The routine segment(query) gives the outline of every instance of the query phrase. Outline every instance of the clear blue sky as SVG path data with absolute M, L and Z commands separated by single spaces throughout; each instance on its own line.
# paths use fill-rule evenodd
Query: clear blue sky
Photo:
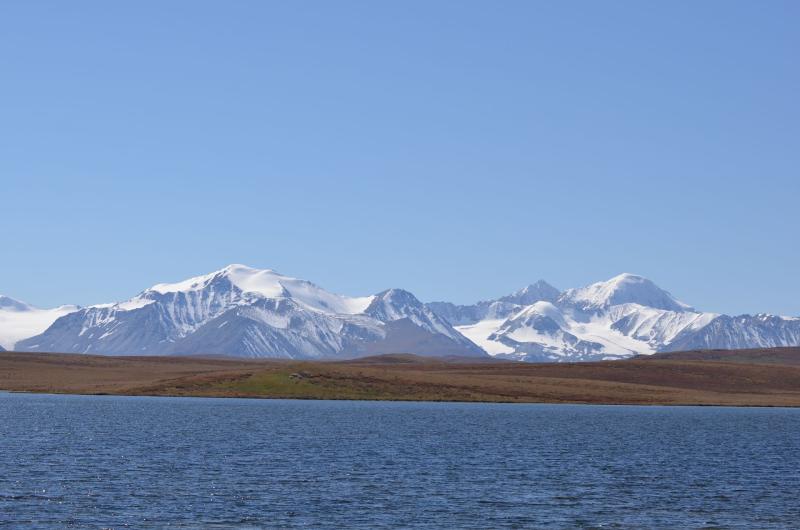
M 153 283 L 176 280 L 239 262 L 305 278 L 337 292 L 360 295 L 395 286 L 407 288 L 424 300 L 470 301 L 500 295 L 542 277 L 561 288 L 589 283 L 625 271 L 643 274 L 698 308 L 734 313 L 763 311 L 800 316 L 800 1 L 409 1 L 156 1 L 112 2 L 11 0 L 0 3 L 0 292 L 44 307 L 69 302 L 88 304 L 128 298 Z

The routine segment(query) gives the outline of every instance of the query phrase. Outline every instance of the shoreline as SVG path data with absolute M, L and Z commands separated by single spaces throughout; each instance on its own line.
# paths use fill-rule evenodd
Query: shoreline
M 382 403 L 386 402 L 399 403 L 430 403 L 518 405 L 553 405 L 576 406 L 627 407 L 646 407 L 650 408 L 665 407 L 672 407 L 689 408 L 693 407 L 708 408 L 744 408 L 767 409 L 800 409 L 800 405 L 750 404 L 683 403 L 631 403 L 609 402 L 511 401 L 448 400 L 375 398 L 371 399 L 324 397 L 298 397 L 235 395 L 227 395 L 223 396 L 211 395 L 144 394 L 55 392 L 20 390 L 8 390 L 0 388 L 0 394 L 12 394 L 56 396 L 103 397 L 122 397 L 126 398 L 207 399 L 265 401 L 325 401 Z

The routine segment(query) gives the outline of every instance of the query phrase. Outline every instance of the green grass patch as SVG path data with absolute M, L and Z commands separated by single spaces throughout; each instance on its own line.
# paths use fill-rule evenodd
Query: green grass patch
M 317 398 L 359 399 L 357 398 L 379 399 L 382 393 L 380 390 L 348 379 L 340 379 L 318 374 L 312 374 L 284 371 L 267 371 L 255 373 L 243 379 L 219 382 L 213 385 L 214 389 L 235 394 L 271 397 Z

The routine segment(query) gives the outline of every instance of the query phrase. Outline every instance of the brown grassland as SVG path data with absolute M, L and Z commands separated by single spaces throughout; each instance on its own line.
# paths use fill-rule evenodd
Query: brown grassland
M 800 347 L 758 350 L 682 352 L 620 361 L 560 364 L 532 364 L 493 361 L 439 360 L 408 355 L 389 355 L 349 361 L 326 362 L 230 359 L 193 357 L 116 357 L 62 354 L 0 353 L 0 390 L 26 392 L 171 396 L 384 400 L 402 400 L 675 405 L 800 406 Z

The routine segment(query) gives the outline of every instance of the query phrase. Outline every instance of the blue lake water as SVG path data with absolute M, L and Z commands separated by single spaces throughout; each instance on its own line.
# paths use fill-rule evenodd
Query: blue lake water
M 477 404 L 107 397 L 0 394 L 0 527 L 150 528 L 381 527 L 462 528 L 596 527 L 605 528 L 797 528 L 800 523 L 800 409 Z

